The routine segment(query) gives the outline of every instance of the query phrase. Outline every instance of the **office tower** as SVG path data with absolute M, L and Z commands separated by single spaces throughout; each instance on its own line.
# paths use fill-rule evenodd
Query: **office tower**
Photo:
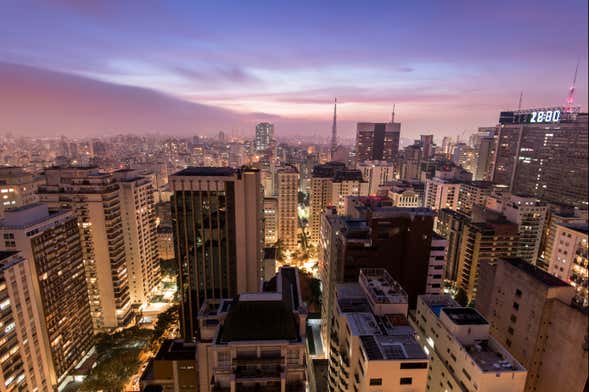
M 378 161 L 374 162 L 370 161 L 362 162 L 357 165 L 357 169 L 361 171 L 363 179 L 368 182 L 368 195 L 376 195 L 381 185 L 393 181 L 395 177 L 395 169 L 393 164 L 385 161 Z
M 433 135 L 429 134 L 431 135 L 420 135 L 420 143 L 422 147 L 423 151 L 423 158 L 426 160 L 432 159 L 435 153 L 435 145 L 433 139 Z
M 64 210 L 50 213 L 47 206 L 42 204 L 32 204 L 5 212 L 5 218 L 0 222 L 0 234 L 4 240 L 0 245 L 0 250 L 18 250 L 22 252 L 22 256 L 29 261 L 29 271 L 32 281 L 30 294 L 36 303 L 38 314 L 29 320 L 35 323 L 38 316 L 40 326 L 37 332 L 37 338 L 33 337 L 32 346 L 39 346 L 42 361 L 46 361 L 49 372 L 48 384 L 56 388 L 93 347 L 93 329 L 84 270 L 84 262 L 77 220 L 73 212 Z
M 421 164 L 424 159 L 423 156 L 423 149 L 421 145 L 417 143 L 406 147 L 403 151 L 403 156 L 402 161 L 400 166 L 401 168 L 400 175 L 401 179 L 406 180 L 419 180 L 421 176 Z
M 450 157 L 449 156 L 452 143 L 452 137 L 447 137 L 447 136 L 442 138 L 442 149 L 441 153 L 446 155 L 446 158 Z
M 446 263 L 444 274 L 444 278 L 451 282 L 456 282 L 458 274 L 458 269 L 462 245 L 462 238 L 465 226 L 471 223 L 471 217 L 460 212 L 445 208 L 438 211 L 435 228 L 435 232 L 447 240 Z
M 119 187 L 112 175 L 101 173 L 94 167 L 66 168 L 54 167 L 45 170 L 45 185 L 41 185 L 38 189 L 40 200 L 52 209 L 68 208 L 73 210 L 78 220 L 78 225 L 82 241 L 82 247 L 86 279 L 95 332 L 111 331 L 128 326 L 133 320 L 133 315 L 129 290 L 128 271 L 125 259 L 125 249 L 120 207 Z
M 125 256 L 131 302 L 136 305 L 142 305 L 148 302 L 160 282 L 160 272 L 154 196 L 154 190 L 152 182 L 149 178 L 138 175 L 136 171 L 130 170 L 119 170 L 113 174 L 119 186 L 120 211 L 125 249 Z
M 361 172 L 357 170 L 346 169 L 345 164 L 340 162 L 331 162 L 324 164 L 315 166 L 311 178 L 311 191 L 309 197 L 309 242 L 313 245 L 318 244 L 320 237 L 320 219 L 321 215 L 327 207 L 336 207 L 339 213 L 343 213 L 345 206 L 345 198 L 349 196 L 368 195 L 368 183 L 363 180 Z
M 274 198 L 269 198 L 265 197 L 263 206 L 264 214 L 264 245 L 274 245 L 278 240 L 278 199 Z
M 420 209 L 358 205 L 352 216 L 341 216 L 327 213 L 322 216 L 321 238 L 319 250 L 319 271 L 323 290 L 322 303 L 322 311 L 324 338 L 329 339 L 324 332 L 330 329 L 331 321 L 328 317 L 335 303 L 335 284 L 345 282 L 355 282 L 361 268 L 385 268 L 397 282 L 404 287 L 409 297 L 409 306 L 414 306 L 417 295 L 426 293 L 428 289 L 428 275 L 430 270 L 434 270 L 441 260 L 431 259 L 432 249 L 432 231 L 434 215 L 430 209 Z
M 282 243 L 285 250 L 295 250 L 298 245 L 298 238 L 297 234 L 298 226 L 298 201 L 299 179 L 299 174 L 295 167 L 291 166 L 284 166 L 278 169 L 277 174 L 278 202 L 278 238 Z
M 589 327 L 587 312 L 571 304 L 576 290 L 566 283 L 542 270 L 518 258 L 510 258 L 491 263 L 482 263 L 481 274 L 487 278 L 480 280 L 476 304 L 477 309 L 485 316 L 490 323 L 491 334 L 500 342 L 506 346 L 510 352 L 528 371 L 525 390 L 542 392 L 555 391 L 583 391 L 588 382 L 588 373 L 587 362 L 589 346 L 587 340 L 587 331 Z
M 463 143 L 457 143 L 454 147 L 452 154 L 452 161 L 457 165 L 461 166 L 466 170 L 471 173 L 475 173 L 477 168 L 478 156 L 478 150 L 474 148 Z
M 486 198 L 491 194 L 493 187 L 493 183 L 486 181 L 473 181 L 471 182 L 462 182 L 460 185 L 456 210 L 460 211 L 468 215 L 472 212 L 473 206 L 486 206 Z
M 432 238 L 431 242 L 427 277 L 425 294 L 440 294 L 442 291 L 444 279 L 444 269 L 446 265 L 446 258 L 448 242 L 445 238 L 435 233 L 432 233 Z
M 330 316 L 334 321 L 330 333 L 332 337 L 329 346 L 328 391 L 352 391 L 365 392 L 377 390 L 386 391 L 425 391 L 429 362 L 428 357 L 414 337 L 415 331 L 407 325 L 408 300 L 407 295 L 399 284 L 383 269 L 361 269 L 357 283 L 338 284 L 336 288 L 336 303 Z
M 198 357 L 200 386 L 197 390 L 227 391 L 247 391 L 252 390 L 286 392 L 305 392 L 305 361 L 307 309 L 302 301 L 297 268 L 284 267 L 279 270 L 273 291 L 252 294 L 242 294 L 238 298 L 208 299 L 201 308 L 198 314 L 201 336 L 198 346 Z
M 267 122 L 263 122 L 256 125 L 256 131 L 254 143 L 254 147 L 256 152 L 264 151 L 270 148 L 273 142 L 274 138 L 274 125 Z
M 18 207 L 36 202 L 38 198 L 35 192 L 36 190 L 36 186 L 33 175 L 24 171 L 22 168 L 10 166 L 8 167 L 0 167 L 0 219 L 3 215 L 5 209 Z
M 474 174 L 474 179 L 481 181 L 490 181 L 492 177 L 494 157 L 495 152 L 496 140 L 496 136 L 482 136 L 479 142 L 476 166 L 476 170 Z
M 516 256 L 519 250 L 518 235 L 518 225 L 508 221 L 503 216 L 495 217 L 486 216 L 480 220 L 471 219 L 470 222 L 466 222 L 463 230 L 460 247 L 456 281 L 456 286 L 465 290 L 470 301 L 474 300 L 476 296 L 477 284 L 480 276 L 485 276 L 479 273 L 479 267 L 482 262 L 493 262 L 502 257 L 507 257 Z
M 251 168 L 234 169 L 226 167 L 189 167 L 170 176 L 169 184 L 173 193 L 172 202 L 172 210 L 176 256 L 180 267 L 178 283 L 181 301 L 180 322 L 182 335 L 185 340 L 194 340 L 198 335 L 196 317 L 201 304 L 209 298 L 229 298 L 241 293 L 258 291 L 263 274 L 262 264 L 264 236 L 263 227 L 263 197 L 259 171 Z
M 424 207 L 430 208 L 434 210 L 438 210 L 444 208 L 449 208 L 455 210 L 458 208 L 459 193 L 461 185 L 461 183 L 452 178 L 436 177 L 426 180 L 425 191 Z
M 588 113 L 578 113 L 577 109 L 570 111 L 564 108 L 554 108 L 522 110 L 511 112 L 501 112 L 497 149 L 494 166 L 493 182 L 510 186 L 511 192 L 531 195 L 546 201 L 563 203 L 581 207 L 587 206 L 589 196 L 588 187 L 589 169 Z
M 383 161 L 393 162 L 397 160 L 399 147 L 401 124 L 393 122 L 385 123 L 371 123 L 361 122 L 357 124 L 356 145 L 356 162 L 371 161 Z
M 544 227 L 548 211 L 548 205 L 545 203 L 533 197 L 524 196 L 520 195 L 504 194 L 501 205 L 501 209 L 497 208 L 497 212 L 503 213 L 509 221 L 518 225 L 519 236 L 518 251 L 517 256 L 522 258 L 531 264 L 536 264 L 540 251 L 540 246 L 543 234 Z
M 547 270 L 549 273 L 570 284 L 577 289 L 577 300 L 585 306 L 589 306 L 588 285 L 588 273 L 589 257 L 588 240 L 589 226 L 586 224 L 579 224 L 575 225 L 556 225 L 550 260 Z
M 428 378 L 427 391 L 462 391 L 501 392 L 505 391 L 520 392 L 524 390 L 527 373 L 526 369 L 511 355 L 507 349 L 490 334 L 489 322 L 475 309 L 462 307 L 447 295 L 424 295 L 418 297 L 417 310 L 410 320 L 412 325 L 418 333 L 419 339 L 427 353 L 432 357 Z
M 5 391 L 28 390 L 36 390 L 42 392 L 53 391 L 52 386 L 49 365 L 46 357 L 48 349 L 42 336 L 41 326 L 43 325 L 41 319 L 42 311 L 38 308 L 33 283 L 30 261 L 24 258 L 21 253 L 14 251 L 0 251 L 0 316 L 4 327 L 0 341 L 0 350 L 3 354 L 0 370 L 0 390 Z

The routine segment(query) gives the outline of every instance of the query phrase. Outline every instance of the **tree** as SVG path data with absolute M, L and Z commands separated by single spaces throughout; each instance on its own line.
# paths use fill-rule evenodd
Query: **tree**
M 468 302 L 468 297 L 466 292 L 463 288 L 459 288 L 454 298 L 455 301 L 459 304 L 464 307 L 467 306 Z

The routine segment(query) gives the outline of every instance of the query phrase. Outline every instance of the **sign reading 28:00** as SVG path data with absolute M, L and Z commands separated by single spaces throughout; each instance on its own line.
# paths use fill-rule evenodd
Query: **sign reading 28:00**
M 534 111 L 530 113 L 529 123 L 556 123 L 560 121 L 561 114 L 560 110 L 547 111 Z

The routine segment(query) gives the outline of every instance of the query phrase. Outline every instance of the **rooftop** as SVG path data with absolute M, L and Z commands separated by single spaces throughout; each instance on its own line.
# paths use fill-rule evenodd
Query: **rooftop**
M 239 301 L 230 308 L 223 326 L 219 334 L 218 343 L 223 343 L 239 341 L 272 340 L 294 340 L 298 339 L 298 331 L 295 318 L 288 305 L 283 301 Z
M 407 303 L 408 299 L 407 294 L 403 288 L 398 284 L 384 268 L 368 268 L 360 270 L 359 279 L 362 286 L 365 287 L 373 301 L 378 304 Z
M 566 224 L 565 227 L 576 231 L 582 233 L 586 235 L 589 234 L 589 225 L 587 224 Z
M 482 340 L 474 344 L 463 346 L 472 359 L 483 372 L 492 372 L 496 373 L 504 371 L 525 371 L 525 369 L 504 349 L 492 338 L 487 340 Z
M 413 335 L 399 335 L 397 336 L 360 336 L 361 343 L 368 360 L 427 360 L 428 358 L 426 354 L 416 340 Z
M 154 359 L 157 360 L 196 360 L 196 344 L 185 343 L 184 341 L 180 340 L 166 339 L 162 344 Z
M 172 175 L 175 176 L 213 176 L 217 177 L 222 176 L 232 176 L 236 173 L 236 169 L 229 167 L 188 167 Z
M 524 272 L 532 277 L 537 280 L 548 286 L 553 287 L 566 287 L 570 285 L 563 281 L 539 268 L 527 262 L 520 258 L 504 258 L 503 260 L 513 266 Z
M 455 324 L 460 325 L 485 325 L 489 323 L 487 321 L 479 312 L 472 308 L 462 307 L 446 307 L 441 309 Z

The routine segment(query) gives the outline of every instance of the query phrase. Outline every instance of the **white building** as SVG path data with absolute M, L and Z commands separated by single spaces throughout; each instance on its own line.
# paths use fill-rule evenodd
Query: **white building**
M 377 195 L 380 185 L 388 183 L 395 179 L 395 171 L 393 163 L 385 161 L 366 161 L 357 164 L 357 169 L 361 171 L 363 179 L 368 182 L 368 195 Z
M 458 209 L 458 204 L 460 187 L 460 183 L 452 179 L 448 179 L 436 176 L 434 178 L 426 180 L 425 195 L 424 207 L 430 208 L 436 210 L 447 208 L 454 210 Z
M 0 219 L 3 215 L 5 209 L 20 207 L 28 204 L 35 203 L 38 199 L 36 192 L 36 184 L 32 174 L 25 172 L 22 168 L 10 166 L 8 167 L 0 167 Z
M 447 295 L 424 295 L 418 297 L 417 310 L 410 320 L 417 332 L 422 346 L 431 357 L 431 366 L 428 376 L 427 391 L 438 392 L 463 391 L 492 392 L 518 392 L 524 390 L 527 373 L 526 369 L 502 346 L 489 334 L 489 322 L 474 309 L 461 307 Z

